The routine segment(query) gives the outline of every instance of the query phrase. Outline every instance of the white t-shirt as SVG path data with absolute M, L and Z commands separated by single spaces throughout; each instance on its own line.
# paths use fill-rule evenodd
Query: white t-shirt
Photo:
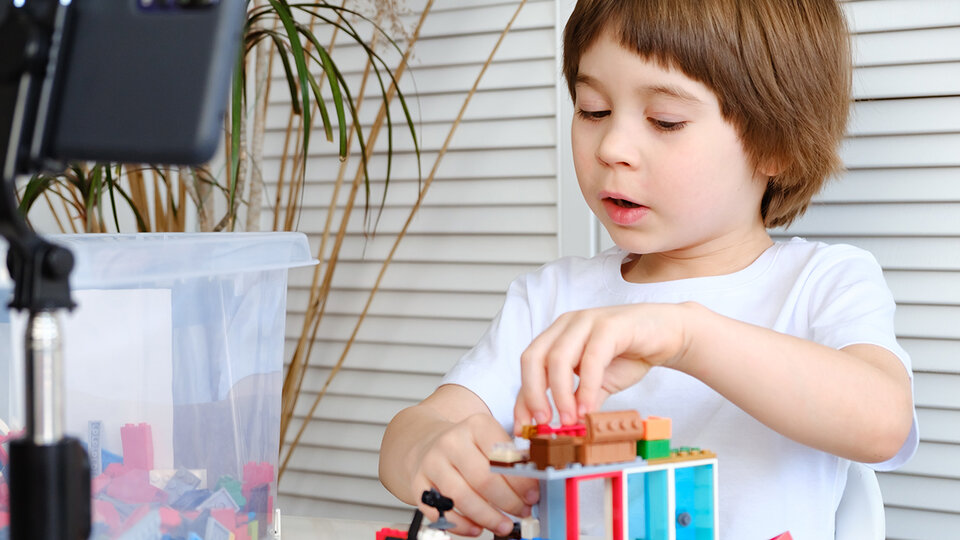
M 457 363 L 441 382 L 462 385 L 478 395 L 508 432 L 512 432 L 512 411 L 520 385 L 520 355 L 530 342 L 564 312 L 595 307 L 636 303 L 678 303 L 692 300 L 719 314 L 839 349 L 852 344 L 875 344 L 895 353 L 910 372 L 910 358 L 896 342 L 893 323 L 895 304 L 876 259 L 864 250 L 847 245 L 830 245 L 795 238 L 772 246 L 747 268 L 732 274 L 648 284 L 633 284 L 622 279 L 621 265 L 628 253 L 614 247 L 590 259 L 571 257 L 558 260 L 511 282 L 503 308 L 478 344 Z M 719 510 L 721 538 L 732 540 L 766 540 L 789 530 L 797 540 L 834 539 L 834 515 L 846 482 L 848 461 L 795 442 L 766 427 L 700 381 L 678 371 L 654 367 L 641 382 L 607 399 L 604 410 L 636 409 L 644 416 L 653 415 L 673 418 L 672 447 L 695 446 L 716 451 L 719 461 Z M 897 456 L 886 462 L 870 465 L 877 470 L 891 470 L 905 463 L 916 451 L 918 440 L 915 412 L 913 429 Z

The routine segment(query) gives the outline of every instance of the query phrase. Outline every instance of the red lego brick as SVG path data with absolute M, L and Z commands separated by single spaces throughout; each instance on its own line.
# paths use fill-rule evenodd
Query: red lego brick
M 9 527 L 10 521 L 10 517 L 8 512 L 2 511 L 0 514 L 0 529 L 4 528 Z
M 258 486 L 272 483 L 274 478 L 274 470 L 272 465 L 266 462 L 260 463 L 251 462 L 244 465 L 243 472 L 243 480 L 242 495 L 249 500 L 251 491 Z
M 168 498 L 167 493 L 149 483 L 149 472 L 145 470 L 132 470 L 113 479 L 105 490 L 107 495 L 126 503 L 142 504 L 155 503 L 166 503 Z
M 154 452 L 151 426 L 145 422 L 138 424 L 125 424 L 121 429 L 121 439 L 123 452 L 124 466 L 137 469 L 150 470 L 154 469 Z
M 793 540 L 792 536 L 789 531 L 786 532 L 770 540 Z
M 211 517 L 226 527 L 227 529 L 232 530 L 237 527 L 236 518 L 236 510 L 229 508 L 217 508 L 209 510 Z
M 407 540 L 407 531 L 403 531 L 396 529 L 388 528 L 384 527 L 379 530 L 376 534 L 376 540 Z
M 159 508 L 159 512 L 161 520 L 161 528 L 165 531 L 169 531 L 175 529 L 180 526 L 182 522 L 182 518 L 179 512 L 169 507 L 164 506 Z

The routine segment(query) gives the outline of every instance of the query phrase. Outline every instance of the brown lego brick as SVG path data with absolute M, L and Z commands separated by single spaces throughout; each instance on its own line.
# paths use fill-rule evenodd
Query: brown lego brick
M 538 469 L 543 470 L 548 467 L 563 468 L 577 460 L 577 447 L 583 443 L 582 438 L 570 437 L 536 436 L 530 440 L 529 460 L 535 464 Z
M 635 442 L 631 441 L 620 441 L 618 442 L 596 443 L 585 443 L 580 446 L 577 455 L 577 461 L 584 465 L 597 465 L 616 462 L 633 461 L 636 457 Z
M 644 433 L 643 422 L 638 412 L 634 410 L 594 412 L 586 415 L 585 422 L 587 429 L 586 441 L 592 443 L 630 441 L 635 441 L 641 438 Z

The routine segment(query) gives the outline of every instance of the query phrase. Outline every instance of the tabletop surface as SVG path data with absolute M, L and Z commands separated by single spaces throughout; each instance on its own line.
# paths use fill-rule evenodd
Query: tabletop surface
M 283 515 L 281 519 L 281 540 L 375 540 L 376 532 L 383 527 L 390 527 L 406 531 L 410 523 L 390 523 L 374 521 L 365 521 L 325 518 L 317 518 Z M 482 540 L 490 540 L 494 537 L 488 530 L 478 538 Z M 459 540 L 466 540 L 472 537 L 452 536 Z

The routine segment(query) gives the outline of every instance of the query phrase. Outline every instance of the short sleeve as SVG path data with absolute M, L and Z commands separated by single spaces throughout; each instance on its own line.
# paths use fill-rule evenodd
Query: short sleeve
M 472 391 L 483 400 L 496 420 L 510 433 L 513 428 L 513 411 L 521 380 L 519 357 L 533 338 L 529 303 L 525 276 L 513 281 L 508 290 L 503 306 L 477 344 L 459 360 L 443 379 L 441 384 L 458 384 Z
M 812 276 L 814 285 L 809 314 L 809 326 L 813 341 L 838 349 L 857 344 L 870 344 L 882 347 L 894 353 L 903 364 L 910 378 L 912 391 L 913 379 L 911 359 L 908 354 L 897 342 L 894 327 L 895 301 L 884 279 L 881 267 L 870 253 L 851 246 L 831 246 L 832 254 L 818 265 L 818 271 Z M 867 465 L 877 470 L 893 470 L 907 462 L 916 452 L 919 442 L 916 412 L 914 408 L 913 423 L 910 433 L 897 455 L 885 462 Z

